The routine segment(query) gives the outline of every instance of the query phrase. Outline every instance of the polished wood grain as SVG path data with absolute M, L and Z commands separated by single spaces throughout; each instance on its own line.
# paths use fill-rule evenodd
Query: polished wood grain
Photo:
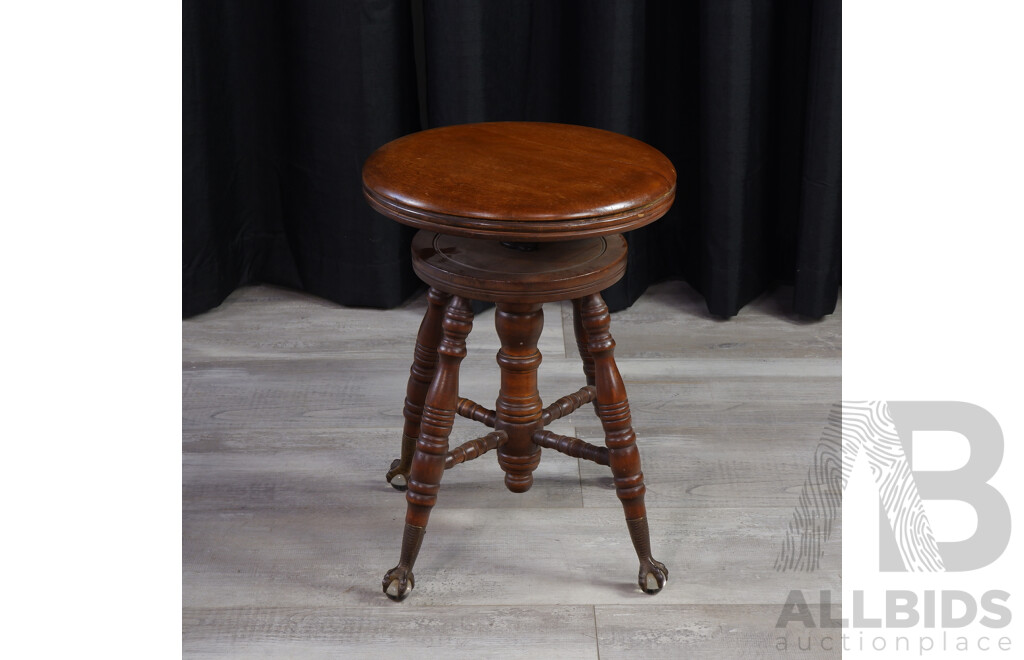
M 561 435 L 548 430 L 541 430 L 534 433 L 532 437 L 533 442 L 539 446 L 552 449 L 572 457 L 584 459 L 603 466 L 609 466 L 609 451 L 607 447 L 600 447 L 574 437 Z
M 595 366 L 593 357 L 590 353 L 586 329 L 584 328 L 582 311 L 581 307 L 583 300 L 582 298 L 576 298 L 572 300 L 572 320 L 573 332 L 576 348 L 580 356 L 582 363 L 582 369 L 588 386 L 594 386 L 595 382 Z
M 543 307 L 537 303 L 499 303 L 496 318 L 496 328 L 503 345 L 496 357 L 501 371 L 501 385 L 495 408 L 497 414 L 495 429 L 505 431 L 510 439 L 498 452 L 498 461 L 505 474 L 504 480 L 507 488 L 514 493 L 525 493 L 533 484 L 533 473 L 541 459 L 541 448 L 532 441 L 534 432 L 543 428 L 543 405 L 537 386 L 537 371 L 543 358 L 536 346 L 543 328 Z
M 424 403 L 427 393 L 435 374 L 438 358 L 437 348 L 441 340 L 442 330 L 442 321 L 444 310 L 451 298 L 450 294 L 431 288 L 428 292 L 427 298 L 429 306 L 418 331 L 403 413 L 405 420 L 402 436 L 400 458 L 395 461 L 386 475 L 386 480 L 400 490 L 404 490 L 407 485 L 417 439 L 419 435 Z
M 595 409 L 603 427 L 608 454 L 608 463 L 612 472 L 617 495 L 622 503 L 630 536 L 640 562 L 638 584 L 643 591 L 651 594 L 658 593 L 668 581 L 668 571 L 664 564 L 653 559 L 644 498 L 646 490 L 625 386 L 614 359 L 615 342 L 610 333 L 610 314 L 600 294 L 593 294 L 573 304 L 582 318 L 581 324 L 586 338 L 586 348 L 594 364 L 594 376 L 596 392 Z
M 417 557 L 431 510 L 436 502 L 442 476 L 445 469 L 449 443 L 448 439 L 454 423 L 459 391 L 459 366 L 466 353 L 466 338 L 472 329 L 473 313 L 468 301 L 456 296 L 448 302 L 442 323 L 443 337 L 437 349 L 438 365 L 424 403 L 418 436 L 409 475 L 405 527 L 399 564 L 385 574 L 382 583 L 384 592 L 395 601 L 405 598 L 414 586 L 413 566 Z
M 562 242 L 537 244 L 536 249 L 526 251 L 508 247 L 496 241 L 452 236 L 422 231 L 414 237 L 412 248 L 413 267 L 420 279 L 436 288 L 476 300 L 495 302 L 537 303 L 566 300 L 600 292 L 618 281 L 625 273 L 627 262 L 627 242 L 620 236 L 596 237 Z
M 656 149 L 627 136 L 583 126 L 533 122 L 493 122 L 442 127 L 411 134 L 382 146 L 365 163 L 362 176 L 364 193 L 371 206 L 388 217 L 408 225 L 445 234 L 513 241 L 556 241 L 620 233 L 646 225 L 664 215 L 675 198 L 676 171 L 669 160 Z

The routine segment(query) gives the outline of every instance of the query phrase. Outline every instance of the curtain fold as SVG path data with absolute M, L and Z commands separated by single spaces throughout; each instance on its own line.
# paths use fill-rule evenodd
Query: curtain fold
M 294 286 L 346 305 L 395 306 L 419 287 L 407 254 L 412 231 L 373 213 L 362 199 L 359 174 L 362 162 L 377 146 L 421 128 L 477 121 L 530 120 L 584 124 L 631 135 L 661 149 L 675 164 L 679 179 L 676 205 L 663 220 L 628 234 L 630 260 L 626 277 L 604 294 L 612 310 L 629 306 L 651 283 L 668 278 L 685 278 L 706 297 L 709 312 L 726 318 L 777 282 L 794 284 L 794 313 L 817 318 L 834 311 L 840 280 L 840 5 L 838 0 L 635 0 L 384 0 L 342 3 L 193 1 L 184 3 L 184 312 L 187 316 L 215 306 L 237 285 L 259 281 Z
M 377 146 L 420 128 L 409 2 L 400 0 L 357 3 L 195 0 L 184 3 L 183 150 L 183 312 L 186 317 L 217 306 L 235 287 L 254 281 L 295 287 L 343 304 L 385 307 L 398 305 L 418 288 L 408 255 L 413 231 L 373 213 L 362 199 L 360 176 L 362 163 Z

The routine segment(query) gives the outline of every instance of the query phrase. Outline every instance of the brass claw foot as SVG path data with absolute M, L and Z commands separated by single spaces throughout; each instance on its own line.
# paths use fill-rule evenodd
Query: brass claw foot
M 649 594 L 657 594 L 666 585 L 668 578 L 668 571 L 664 564 L 652 558 L 641 561 L 638 577 L 638 584 L 641 590 Z
M 392 487 L 399 491 L 406 491 L 408 486 L 408 477 L 407 473 L 408 467 L 404 471 L 401 467 L 401 459 L 395 459 L 391 464 L 390 469 L 386 475 L 386 479 Z
M 412 572 L 406 567 L 399 565 L 387 572 L 382 581 L 383 592 L 393 601 L 402 601 L 407 597 L 414 587 L 414 577 Z

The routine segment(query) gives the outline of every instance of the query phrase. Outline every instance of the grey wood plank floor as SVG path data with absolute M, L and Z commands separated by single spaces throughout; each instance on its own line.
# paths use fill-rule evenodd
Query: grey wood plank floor
M 681 282 L 656 284 L 630 309 L 612 315 L 616 356 L 628 388 L 648 486 L 647 500 L 655 556 L 670 567 L 671 581 L 657 597 L 639 593 L 634 584 L 637 563 L 607 468 L 546 452 L 531 492 L 517 495 L 504 490 L 501 472 L 490 455 L 447 472 L 416 567 L 417 587 L 406 602 L 394 604 L 380 593 L 380 578 L 398 559 L 405 499 L 384 482 L 383 473 L 398 450 L 405 382 L 425 297 L 419 295 L 397 310 L 347 309 L 305 294 L 264 286 L 241 289 L 215 310 L 183 322 L 183 646 L 186 657 L 372 658 L 412 653 L 418 657 L 679 658 L 839 657 L 838 648 L 823 652 L 819 631 L 774 627 L 790 589 L 801 589 L 813 605 L 821 589 L 841 593 L 841 534 L 837 529 L 823 545 L 817 571 L 776 572 L 775 561 L 811 465 L 831 405 L 841 397 L 841 309 L 821 322 L 797 321 L 783 314 L 785 289 L 766 295 L 726 322 L 709 317 L 698 294 Z M 541 395 L 550 401 L 582 385 L 568 304 L 548 304 L 542 341 Z M 477 315 L 462 372 L 462 394 L 490 406 L 497 394 L 496 338 L 492 310 Z M 600 424 L 588 407 L 550 428 L 600 443 Z M 483 426 L 459 419 L 452 435 L 453 444 L 483 434 Z

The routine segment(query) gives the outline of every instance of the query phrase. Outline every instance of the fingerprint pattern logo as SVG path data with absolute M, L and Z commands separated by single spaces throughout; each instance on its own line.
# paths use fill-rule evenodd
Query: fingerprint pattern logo
M 832 406 L 827 423 L 815 452 L 814 460 L 802 489 L 799 502 L 788 525 L 775 566 L 775 571 L 813 571 L 819 567 L 824 545 L 829 539 L 841 513 L 842 488 L 845 483 L 842 461 L 842 405 L 837 403 Z
M 944 572 L 944 565 L 904 450 L 885 401 L 847 402 L 833 406 L 821 441 L 815 453 L 815 459 L 803 487 L 799 503 L 788 526 L 775 566 L 778 571 L 800 570 L 809 571 L 818 568 L 824 543 L 831 535 L 835 522 L 841 513 L 841 496 L 857 458 L 863 452 L 878 490 L 883 509 L 893 530 L 896 544 L 906 570 L 913 572 Z

